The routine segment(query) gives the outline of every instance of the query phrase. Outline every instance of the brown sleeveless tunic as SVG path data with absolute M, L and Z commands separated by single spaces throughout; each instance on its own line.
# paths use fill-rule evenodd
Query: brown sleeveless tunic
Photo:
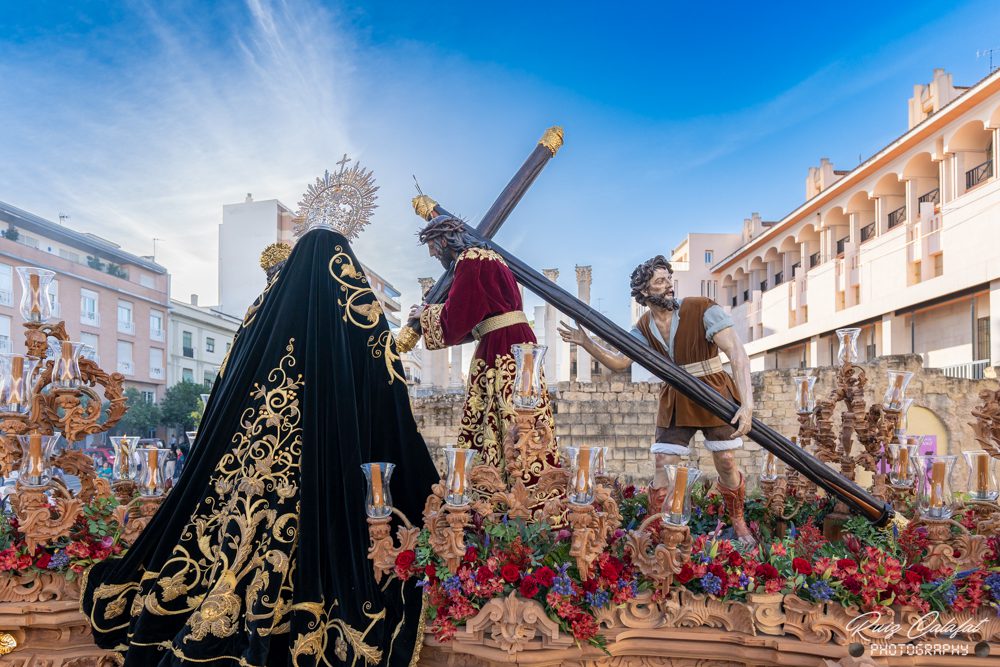
M 718 347 L 705 338 L 704 314 L 706 310 L 716 303 L 710 299 L 702 297 L 689 297 L 682 300 L 679 315 L 678 329 L 674 337 L 674 363 L 682 365 L 708 360 L 719 354 Z M 671 385 L 664 383 L 659 402 L 657 426 L 667 428 L 673 426 L 704 428 L 727 425 L 724 421 L 677 392 Z M 697 378 L 728 398 L 740 403 L 739 393 L 729 373 L 721 372 Z M 669 359 L 667 351 L 653 331 L 656 326 L 649 312 L 645 312 L 637 322 L 637 327 L 652 348 Z

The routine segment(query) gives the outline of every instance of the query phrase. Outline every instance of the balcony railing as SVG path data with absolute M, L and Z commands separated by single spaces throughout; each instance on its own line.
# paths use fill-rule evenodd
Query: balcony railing
M 836 241 L 836 255 L 842 255 L 845 251 L 846 244 L 850 238 L 846 236 Z
M 783 272 L 777 272 L 774 276 L 773 278 L 774 286 L 777 286 L 783 283 Z
M 935 188 L 922 195 L 918 198 L 918 204 L 927 203 L 931 203 L 936 204 L 940 203 L 940 188 Z
M 130 335 L 135 335 L 135 325 L 133 321 L 128 321 L 118 320 L 118 332 L 123 333 Z
M 3 289 L 5 290 L 0 290 L 0 305 L 5 306 L 11 306 L 13 302 L 12 292 L 9 290 Z
M 128 360 L 119 360 L 117 364 L 117 371 L 123 374 L 130 376 L 134 373 L 132 361 Z
M 860 235 L 862 244 L 875 236 L 876 224 L 872 222 L 861 229 Z M 890 221 L 891 219 L 891 213 L 890 215 Z
M 80 318 L 81 324 L 84 324 L 94 326 L 100 326 L 100 317 L 99 313 L 95 312 L 90 312 L 82 311 Z
M 792 272 L 792 277 L 794 278 L 796 277 L 798 272 L 801 268 L 801 262 L 797 262 L 793 264 L 791 268 Z
M 991 361 L 987 359 L 985 360 L 979 360 L 966 363 L 947 366 L 941 368 L 942 372 L 945 376 L 964 379 L 972 379 L 977 380 L 985 378 L 985 371 Z
M 731 304 L 734 309 L 737 305 L 738 300 L 737 296 L 733 296 L 731 300 Z
M 164 368 L 150 367 L 150 378 L 155 379 L 163 379 L 164 375 Z
M 768 282 L 766 279 L 760 282 L 760 291 L 763 292 L 767 291 L 768 287 Z
M 150 329 L 150 336 L 151 340 L 162 342 L 164 341 L 164 331 L 161 329 Z
M 992 160 L 988 160 L 976 166 L 966 172 L 966 190 L 971 189 L 981 184 L 993 176 L 993 164 Z
M 901 224 L 906 221 L 906 206 L 904 205 L 893 211 L 888 214 L 888 228 L 891 229 Z
M 193 347 L 183 347 L 182 349 L 182 353 L 184 357 L 193 358 L 194 356 L 194 351 Z
M 809 269 L 813 268 L 820 263 L 820 252 L 816 252 L 811 254 L 809 258 Z
M 744 290 L 742 295 L 743 297 L 743 302 L 746 302 L 750 300 L 749 294 L 749 290 Z

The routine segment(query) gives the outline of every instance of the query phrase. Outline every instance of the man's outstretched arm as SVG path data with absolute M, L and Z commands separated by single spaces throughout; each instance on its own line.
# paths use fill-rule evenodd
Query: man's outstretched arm
M 558 332 L 565 342 L 574 343 L 580 346 L 601 363 L 613 371 L 624 371 L 631 366 L 632 360 L 623 354 L 611 351 L 601 346 L 589 336 L 581 326 L 574 327 L 560 320 Z

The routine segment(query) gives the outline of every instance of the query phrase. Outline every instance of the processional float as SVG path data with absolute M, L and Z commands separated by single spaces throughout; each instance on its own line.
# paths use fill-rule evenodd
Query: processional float
M 731 421 L 738 409 L 738 404 L 725 398 L 671 361 L 631 335 L 602 314 L 576 298 L 508 251 L 491 240 L 543 168 L 563 144 L 563 129 L 556 127 L 548 129 L 528 158 L 475 228 L 466 225 L 466 230 L 486 247 L 494 251 L 503 258 L 518 281 L 541 298 L 595 333 L 607 343 L 673 387 L 683 395 L 727 422 Z M 795 470 L 857 512 L 879 526 L 886 525 L 894 515 L 891 504 L 873 496 L 843 474 L 831 468 L 755 417 L 748 436 Z M 438 215 L 453 215 L 429 196 L 422 194 L 413 200 L 414 211 L 427 221 Z M 424 300 L 427 304 L 443 303 L 452 280 L 454 267 L 450 267 L 427 293 Z M 411 350 L 419 339 L 420 321 L 412 318 L 401 331 L 397 343 L 400 352 Z

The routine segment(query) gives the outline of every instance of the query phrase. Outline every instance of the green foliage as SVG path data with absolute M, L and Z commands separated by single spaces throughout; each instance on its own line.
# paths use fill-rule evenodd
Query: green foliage
M 199 410 L 201 402 L 199 397 L 204 391 L 204 386 L 188 381 L 183 381 L 168 388 L 160 406 L 162 413 L 162 421 L 166 426 L 179 428 L 185 431 L 194 430 L 196 424 L 193 414 Z
M 879 528 L 863 517 L 854 515 L 844 523 L 842 531 L 852 535 L 858 539 L 862 546 L 872 547 L 891 557 L 906 561 L 906 556 L 898 538 L 894 533 L 892 528 Z
M 98 257 L 87 255 L 87 265 L 91 268 L 95 269 L 99 271 L 104 271 L 106 266 Z
M 19 231 L 14 225 L 9 225 L 6 231 L 0 232 L 1 235 L 8 240 L 17 241 L 19 237 Z
M 131 387 L 125 390 L 124 394 L 127 400 L 127 412 L 117 425 L 116 430 L 121 434 L 131 434 L 146 437 L 159 426 L 163 418 L 160 406 L 145 400 L 139 390 Z
M 110 275 L 121 278 L 126 279 L 128 278 L 128 274 L 126 270 L 120 265 L 113 263 L 108 263 L 105 270 Z

